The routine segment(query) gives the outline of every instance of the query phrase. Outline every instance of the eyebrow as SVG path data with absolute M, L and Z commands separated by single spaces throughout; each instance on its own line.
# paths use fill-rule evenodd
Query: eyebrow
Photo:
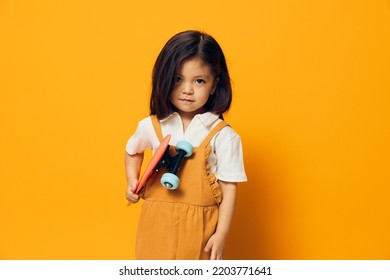
M 197 75 L 191 78 L 208 78 L 211 76 L 207 74 L 203 74 L 205 75 Z M 177 74 L 182 77 L 185 76 L 180 73 Z

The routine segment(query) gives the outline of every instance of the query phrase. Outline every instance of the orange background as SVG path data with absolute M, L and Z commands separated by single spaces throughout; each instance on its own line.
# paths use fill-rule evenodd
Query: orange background
M 151 70 L 158 53 L 166 41 L 177 32 L 189 29 L 200 29 L 212 34 L 220 43 L 225 51 L 234 85 L 234 103 L 226 119 L 241 136 L 243 141 L 248 182 L 239 185 L 237 208 L 226 250 L 227 259 L 390 259 L 390 112 L 390 2 L 385 0 L 275 1 L 246 1 L 235 2 L 201 0 L 191 3 L 180 1 L 102 1 L 0 0 L 0 259 L 132 259 L 135 229 L 141 204 L 126 208 L 125 193 L 126 184 L 123 159 L 126 141 L 136 128 L 137 122 L 148 114 Z

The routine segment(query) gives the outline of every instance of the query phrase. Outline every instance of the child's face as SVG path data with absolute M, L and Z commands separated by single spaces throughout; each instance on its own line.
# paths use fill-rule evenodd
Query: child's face
M 211 68 L 207 65 L 199 58 L 195 57 L 187 60 L 183 63 L 176 78 L 175 85 L 173 90 L 170 96 L 170 100 L 177 109 L 178 113 L 183 117 L 193 118 L 197 114 L 205 112 L 204 106 L 210 96 L 214 91 L 218 82 L 212 73 Z

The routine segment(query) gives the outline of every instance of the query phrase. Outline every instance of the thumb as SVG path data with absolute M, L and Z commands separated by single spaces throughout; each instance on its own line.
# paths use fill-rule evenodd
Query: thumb
M 138 186 L 138 180 L 136 180 L 132 182 L 131 191 L 134 192 L 135 192 Z
M 209 252 L 212 248 L 213 246 L 211 241 L 209 240 L 206 245 L 204 249 L 205 252 Z

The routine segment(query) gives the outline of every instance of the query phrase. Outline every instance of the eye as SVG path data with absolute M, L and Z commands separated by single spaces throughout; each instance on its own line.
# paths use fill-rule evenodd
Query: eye
M 205 80 L 201 79 L 196 79 L 195 82 L 197 84 L 205 84 L 206 83 Z
M 177 83 L 181 83 L 182 81 L 182 77 L 178 76 L 177 75 L 175 82 Z

